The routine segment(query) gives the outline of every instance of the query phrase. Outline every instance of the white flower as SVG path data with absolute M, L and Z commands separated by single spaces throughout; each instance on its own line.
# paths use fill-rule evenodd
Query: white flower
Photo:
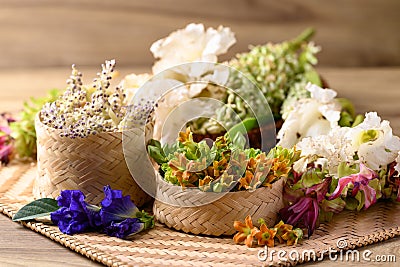
M 196 99 L 196 101 L 191 100 L 199 96 L 203 96 L 214 99 L 221 99 L 225 94 L 225 86 L 229 77 L 229 68 L 221 64 L 218 65 L 200 62 L 195 64 L 183 65 L 170 69 L 154 76 L 154 80 L 167 85 L 173 81 L 175 84 L 169 87 L 172 91 L 164 95 L 158 102 L 158 106 L 155 112 L 155 117 L 154 138 L 166 142 L 174 141 L 181 128 L 176 133 L 175 130 L 182 126 L 183 118 L 187 118 L 186 115 L 191 115 L 191 120 L 195 117 L 205 117 L 212 118 L 217 108 L 206 104 L 207 101 Z M 190 106 L 185 106 L 191 110 L 178 109 L 181 114 L 175 113 L 171 117 L 171 112 L 186 101 L 193 101 Z M 158 85 L 151 88 L 158 90 L 165 85 Z M 165 128 L 167 117 L 169 126 Z
M 210 84 L 214 84 L 224 86 L 227 84 L 230 72 L 228 67 L 222 64 L 218 64 L 202 62 L 199 62 L 191 64 L 187 64 L 174 67 L 168 70 L 156 75 L 156 79 L 173 79 L 185 84 L 187 88 L 188 94 L 191 99 L 201 94 Z
M 188 24 L 185 29 L 181 29 L 171 33 L 168 37 L 159 40 L 152 44 L 150 50 L 158 60 L 153 67 L 153 73 L 156 74 L 171 67 L 185 63 L 199 61 L 217 63 L 217 56 L 226 53 L 227 51 L 236 41 L 234 34 L 229 28 L 221 26 L 216 29 L 211 28 L 205 29 L 203 24 Z
M 130 74 L 125 76 L 123 80 L 120 82 L 119 87 L 123 88 L 126 95 L 125 100 L 125 104 L 129 104 L 135 94 L 140 87 L 147 81 L 151 78 L 151 75 L 147 73 L 142 73 L 144 74 L 137 74 L 139 75 L 134 74 Z
M 154 76 L 153 78 L 142 86 L 140 91 L 136 92 L 135 99 L 147 99 L 158 103 L 153 115 L 154 117 L 154 123 L 153 138 L 159 140 L 163 143 L 172 143 L 175 141 L 178 134 L 189 120 L 200 117 L 211 117 L 215 112 L 216 107 L 203 100 L 200 98 L 192 99 L 190 93 L 189 87 L 184 83 L 175 79 L 171 79 L 163 77 Z
M 174 140 L 176 136 L 175 130 L 184 125 L 180 125 L 187 114 L 195 114 L 199 116 L 211 117 L 215 112 L 213 107 L 205 105 L 201 100 L 197 100 L 192 103 L 191 110 L 186 111 L 180 108 L 180 115 L 176 111 L 172 117 L 171 112 L 183 103 L 200 96 L 212 97 L 219 99 L 225 96 L 225 90 L 223 86 L 227 83 L 229 76 L 229 68 L 223 65 L 215 65 L 217 62 L 217 56 L 226 52 L 236 41 L 234 34 L 229 28 L 220 26 L 218 29 L 208 28 L 206 31 L 203 24 L 189 24 L 185 28 L 172 33 L 167 37 L 156 42 L 152 45 L 150 49 L 154 56 L 158 60 L 153 67 L 154 78 L 162 86 L 170 84 L 173 80 L 176 86 L 170 93 L 164 94 L 162 98 L 158 99 L 158 106 L 155 111 L 155 117 L 154 138 L 164 141 L 170 141 L 170 136 Z M 167 119 L 170 127 L 163 128 Z M 143 91 L 157 90 L 157 86 Z M 195 62 L 195 64 L 183 64 Z
M 295 165 L 295 170 L 299 172 L 305 168 L 307 164 L 314 161 L 316 156 L 327 159 L 329 172 L 334 175 L 337 173 L 337 168 L 340 162 L 356 163 L 353 156 L 357 155 L 360 161 L 373 170 L 379 170 L 381 166 L 385 166 L 394 161 L 400 161 L 399 150 L 400 152 L 400 138 L 392 134 L 392 130 L 387 120 L 382 121 L 375 111 L 366 114 L 364 122 L 353 128 L 345 127 L 333 127 L 329 134 L 305 138 L 299 142 L 296 146 L 301 152 L 302 158 Z M 400 171 L 400 163 L 396 166 Z
M 315 160 L 315 158 L 321 158 L 326 159 L 327 162 L 326 167 L 332 175 L 337 174 L 337 168 L 341 162 L 345 162 L 354 163 L 353 157 L 354 153 L 352 149 L 351 140 L 347 138 L 348 133 L 352 128 L 336 126 L 328 134 L 305 138 L 299 142 L 296 146 L 297 149 L 301 150 L 301 161 L 295 164 L 295 170 L 299 172 L 304 171 L 307 164 Z
M 277 144 L 286 148 L 290 148 L 306 137 L 313 137 L 328 134 L 332 128 L 337 126 L 340 116 L 341 106 L 335 99 L 337 93 L 333 90 L 329 89 L 323 89 L 310 83 L 305 87 L 311 94 L 311 98 L 298 100 L 293 109 L 289 114 L 277 136 L 277 138 L 281 141 Z
M 400 138 L 393 135 L 389 121 L 385 120 L 381 121 L 381 119 L 376 112 L 371 112 L 365 114 L 365 120 L 360 124 L 352 129 L 347 136 L 351 141 L 353 151 L 356 151 L 360 161 L 372 169 L 377 170 L 382 166 L 384 166 L 394 161 L 398 155 L 400 148 Z
M 400 151 L 399 151 L 397 156 L 396 160 L 395 160 L 397 164 L 396 165 L 395 167 L 394 167 L 396 171 L 400 174 Z

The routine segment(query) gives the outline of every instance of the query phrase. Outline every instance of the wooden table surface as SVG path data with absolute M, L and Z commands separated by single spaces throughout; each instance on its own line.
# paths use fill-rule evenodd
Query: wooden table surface
M 345 69 L 325 68 L 319 70 L 332 88 L 338 91 L 339 96 L 351 99 L 355 105 L 357 111 L 361 113 L 368 111 L 377 111 L 382 118 L 390 121 L 395 134 L 400 135 L 400 67 L 396 68 L 366 68 Z M 5 216 L 0 215 L 0 267 L 7 266 L 96 266 L 99 265 L 66 248 L 30 230 L 23 228 L 20 224 L 14 223 Z M 49 88 L 63 88 L 70 72 L 69 68 L 51 68 L 51 69 L 19 70 L 0 70 L 0 111 L 18 111 L 22 105 L 23 101 L 29 99 L 30 96 L 42 96 Z M 396 238 L 389 241 L 364 248 L 372 251 L 374 255 L 395 255 L 400 263 L 400 239 Z M 91 68 L 82 69 L 86 81 L 90 82 L 98 70 Z M 336 266 L 343 265 L 343 262 L 332 262 L 328 260 L 312 265 L 323 266 Z M 131 72 L 141 73 L 146 69 L 133 68 L 120 70 L 121 76 Z M 381 263 L 380 266 L 396 266 L 396 263 Z M 360 266 L 357 262 L 350 262 L 345 265 Z M 372 264 L 364 264 L 364 266 L 372 266 Z

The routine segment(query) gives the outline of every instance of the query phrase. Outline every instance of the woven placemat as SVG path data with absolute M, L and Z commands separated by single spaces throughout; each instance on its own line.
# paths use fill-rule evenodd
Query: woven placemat
M 132 240 L 127 241 L 95 233 L 80 234 L 72 236 L 62 234 L 57 227 L 36 222 L 22 223 L 29 228 L 93 260 L 110 266 L 234 266 L 284 265 L 289 266 L 308 261 L 308 257 L 293 261 L 259 261 L 258 256 L 259 248 L 248 248 L 243 245 L 235 245 L 230 237 L 220 238 L 191 235 L 171 230 L 160 224 L 156 224 L 155 228 L 147 232 L 139 234 Z M 387 202 L 375 204 L 370 210 L 359 212 L 344 212 L 336 216 L 332 222 L 320 225 L 312 237 L 296 247 L 280 246 L 273 248 L 277 250 L 285 250 L 289 253 L 295 249 L 301 255 L 304 250 L 314 250 L 319 258 L 322 252 L 331 249 L 337 249 L 337 240 L 342 239 L 348 243 L 346 249 L 353 249 L 386 240 L 400 235 L 400 205 L 395 203 Z M 0 169 L 0 211 L 11 218 L 19 208 L 33 199 L 32 194 L 33 181 L 36 174 L 36 166 L 28 164 L 15 164 Z

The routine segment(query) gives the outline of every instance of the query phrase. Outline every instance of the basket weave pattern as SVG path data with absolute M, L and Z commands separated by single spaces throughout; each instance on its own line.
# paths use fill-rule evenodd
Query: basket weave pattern
M 49 197 L 57 197 L 61 190 L 72 189 L 80 190 L 85 193 L 87 202 L 99 203 L 103 198 L 103 187 L 108 184 L 114 189 L 121 189 L 125 195 L 130 195 L 136 205 L 141 206 L 151 198 L 136 184 L 127 167 L 124 157 L 122 145 L 122 132 L 102 133 L 82 138 L 72 139 L 68 137 L 60 137 L 60 131 L 49 127 L 43 124 L 37 116 L 35 124 L 37 133 L 38 163 L 38 174 L 34 184 L 33 192 L 34 198 Z
M 232 192 L 227 193 L 222 197 L 217 200 L 205 205 L 194 207 L 179 207 L 166 203 L 171 203 L 183 205 L 194 204 L 195 199 L 190 199 L 186 196 L 182 198 L 182 194 L 176 193 L 178 186 L 160 187 L 157 193 L 157 199 L 153 206 L 153 211 L 157 220 L 171 228 L 189 233 L 211 235 L 215 236 L 226 235 L 232 235 L 236 232 L 233 226 L 234 220 L 239 220 L 244 221 L 245 217 L 250 214 L 256 220 L 263 218 L 270 227 L 276 222 L 278 211 L 283 207 L 282 194 L 284 180 L 280 179 L 272 185 L 272 188 L 264 187 L 259 188 L 253 192 L 246 191 Z
M 140 233 L 131 240 L 123 240 L 97 233 L 87 233 L 70 236 L 61 233 L 56 226 L 52 226 L 44 223 L 31 221 L 22 223 L 23 225 L 88 258 L 108 266 L 225 266 L 291 266 L 311 260 L 307 258 L 302 258 L 297 261 L 290 260 L 283 262 L 274 257 L 272 261 L 261 262 L 257 257 L 259 251 L 262 247 L 248 248 L 243 245 L 235 245 L 230 237 L 209 237 L 186 234 L 171 230 L 158 223 L 154 229 Z M 304 239 L 302 243 L 296 247 L 280 245 L 275 249 L 284 250 L 288 253 L 295 250 L 301 253 L 306 250 L 314 249 L 318 256 L 330 249 L 337 249 L 336 243 L 339 238 L 346 239 L 348 244 L 347 249 L 352 249 L 383 241 L 400 236 L 400 205 L 389 202 L 379 202 L 367 210 L 358 212 L 346 211 L 334 216 L 333 222 L 321 224 L 309 239 Z M 32 200 L 32 186 L 36 171 L 36 167 L 28 164 L 13 164 L 0 170 L 0 212 L 12 217 L 18 209 Z M 392 240 L 393 252 L 396 253 L 399 241 Z M 384 265 L 395 266 L 391 262 Z M 325 255 L 326 264 L 330 263 Z M 367 262 L 361 262 L 357 265 L 362 265 Z M 376 247 L 370 249 L 375 252 Z

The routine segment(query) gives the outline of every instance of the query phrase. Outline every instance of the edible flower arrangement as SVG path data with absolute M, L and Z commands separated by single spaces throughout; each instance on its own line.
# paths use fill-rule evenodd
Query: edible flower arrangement
M 300 153 L 294 149 L 285 149 L 281 147 L 276 147 L 267 154 L 259 149 L 250 148 L 246 149 L 242 148 L 244 140 L 239 140 L 242 137 L 240 133 L 231 141 L 229 135 L 219 137 L 210 147 L 206 140 L 198 142 L 193 141 L 193 134 L 188 127 L 186 132 L 180 132 L 177 142 L 171 145 L 166 144 L 162 147 L 159 141 L 155 140 L 150 140 L 148 147 L 149 154 L 160 166 L 160 172 L 164 179 L 171 184 L 186 187 L 195 187 L 206 192 L 221 192 L 247 190 L 253 191 L 261 186 L 271 187 L 274 182 L 282 178 L 286 177 L 291 174 L 293 162 L 299 158 Z
M 312 93 L 312 99 L 300 100 L 296 109 L 307 109 L 309 113 L 293 111 L 283 125 L 281 131 L 277 136 L 281 138 L 278 144 L 284 147 L 290 147 L 294 146 L 301 151 L 301 157 L 293 166 L 295 175 L 289 178 L 285 188 L 284 199 L 288 200 L 287 207 L 281 210 L 281 215 L 289 224 L 303 224 L 308 230 L 310 236 L 313 232 L 318 222 L 330 219 L 334 213 L 338 213 L 344 209 L 356 210 L 367 209 L 379 199 L 391 199 L 400 201 L 399 159 L 400 143 L 400 138 L 393 135 L 389 122 L 380 118 L 375 111 L 366 113 L 364 119 L 357 119 L 353 122 L 352 127 L 340 126 L 340 115 L 334 104 L 335 91 L 309 85 L 309 89 Z M 302 116 L 302 126 L 296 122 Z M 304 132 L 304 125 L 308 125 L 308 131 Z M 310 109 L 313 104 L 316 108 Z M 325 117 L 323 113 L 330 115 Z
M 364 115 L 356 114 L 350 100 L 338 98 L 335 90 L 321 88 L 325 85 L 314 68 L 317 63 L 316 54 L 321 50 L 310 41 L 314 31 L 309 29 L 293 40 L 280 43 L 256 46 L 226 62 L 218 62 L 218 56 L 226 52 L 236 41 L 234 34 L 228 27 L 206 28 L 201 24 L 191 24 L 154 43 L 150 49 L 156 59 L 151 74 L 129 74 L 116 88 L 110 88 L 110 81 L 114 76 L 115 61 L 106 61 L 97 77 L 91 85 L 83 85 L 81 73 L 73 66 L 67 88 L 62 94 L 46 102 L 40 110 L 40 118 L 44 124 L 60 131 L 62 136 L 74 139 L 96 135 L 103 132 L 119 132 L 125 126 L 124 117 L 131 99 L 146 81 L 172 67 L 176 70 L 166 78 L 185 84 L 179 91 L 167 95 L 157 103 L 149 102 L 135 108 L 139 117 L 152 110 L 156 119 L 153 139 L 147 144 L 148 153 L 159 166 L 159 172 L 167 183 L 184 188 L 193 188 L 206 192 L 252 192 L 261 187 L 271 187 L 279 181 L 284 181 L 283 196 L 284 206 L 279 211 L 279 220 L 269 225 L 261 218 L 255 218 L 258 226 L 253 225 L 252 216 L 247 216 L 244 223 L 240 221 L 233 222 L 233 227 L 238 233 L 233 237 L 236 243 L 244 243 L 251 248 L 254 244 L 274 246 L 276 241 L 290 245 L 298 244 L 304 235 L 310 238 L 320 223 L 331 220 L 334 215 L 346 209 L 358 211 L 367 209 L 381 199 L 400 201 L 400 138 L 394 135 L 388 121 L 381 119 L 376 112 L 369 112 Z M 155 222 L 153 217 L 137 209 L 120 191 L 104 187 L 105 197 L 100 207 L 85 203 L 83 193 L 75 190 L 63 191 L 56 204 L 54 200 L 36 200 L 52 204 L 51 219 L 65 233 L 70 234 L 93 230 L 124 238 L 144 229 L 151 228 Z M 255 117 L 250 107 L 257 106 L 258 99 L 248 94 L 249 83 L 235 72 L 227 72 L 222 68 L 206 69 L 199 71 L 181 64 L 197 61 L 220 63 L 236 69 L 257 86 L 267 101 L 277 125 L 277 145 L 269 151 L 244 147 L 243 137 L 239 134 L 232 135 L 228 133 L 239 122 L 233 119 L 231 112 L 235 111 L 241 121 Z M 163 121 L 173 109 L 189 99 L 200 99 L 205 96 L 215 98 L 224 104 L 221 108 L 213 111 L 214 117 L 210 119 L 202 118 L 188 123 L 186 131 L 180 133 L 176 143 L 163 143 L 160 136 Z M 3 164 L 8 163 L 15 148 L 26 148 L 27 152 L 21 155 L 34 155 L 33 135 L 29 135 L 24 126 L 27 121 L 32 122 L 32 114 L 37 110 L 26 107 L 26 115 L 13 129 L 13 118 L 3 115 L 0 126 L 0 157 Z M 215 134 L 219 136 L 212 142 L 195 140 L 195 134 Z M 35 218 L 41 210 L 21 216 L 30 208 L 23 208 L 14 220 Z M 128 219 L 116 211 L 122 208 L 129 214 Z M 234 92 L 246 95 L 246 102 L 236 96 Z M 218 84 L 234 90 L 223 90 L 214 84 Z M 228 126 L 226 135 L 221 123 Z M 190 82 L 209 81 L 201 85 Z M 13 131 L 18 132 L 18 137 L 13 137 Z M 200 118 L 205 110 L 199 109 Z
M 309 238 L 321 222 L 330 221 L 334 214 L 340 213 L 343 209 L 358 211 L 368 209 L 380 199 L 400 201 L 400 138 L 393 135 L 389 122 L 381 119 L 376 112 L 368 112 L 363 116 L 359 115 L 351 117 L 347 116 L 346 126 L 341 126 L 341 109 L 334 90 L 321 88 L 315 85 L 308 84 L 305 88 L 311 92 L 311 98 L 300 99 L 289 114 L 278 135 L 279 141 L 277 145 L 287 148 L 296 148 L 301 155 L 292 164 L 293 171 L 289 173 L 284 189 L 283 198 L 286 206 L 279 211 L 280 218 L 288 224 L 305 230 Z M 245 241 L 246 246 L 254 246 L 252 240 L 258 236 L 261 230 L 252 226 L 247 218 L 245 232 L 241 222 L 235 222 L 234 226 L 238 233 L 234 240 L 239 243 Z M 278 227 L 274 226 L 267 235 L 271 237 Z M 296 242 L 302 239 L 300 233 Z M 273 246 L 272 240 L 267 246 Z

